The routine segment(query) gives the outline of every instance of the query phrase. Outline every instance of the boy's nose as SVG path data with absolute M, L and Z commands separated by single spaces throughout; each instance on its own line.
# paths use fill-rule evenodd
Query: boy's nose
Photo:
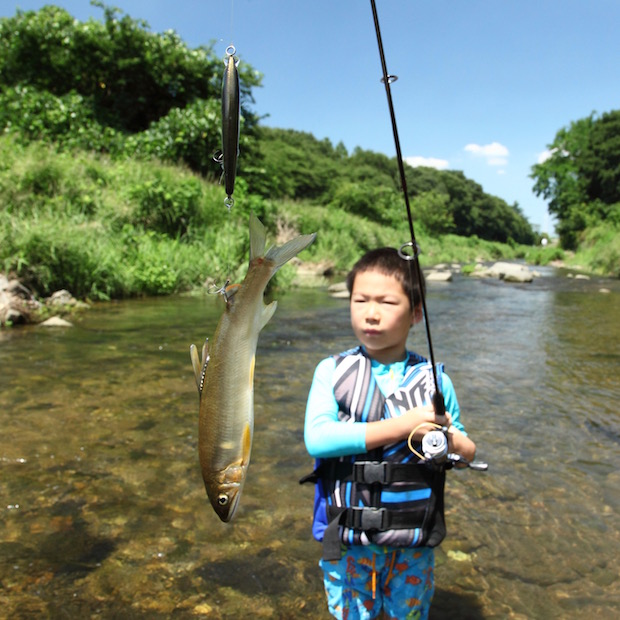
M 368 307 L 367 314 L 367 320 L 378 321 L 380 317 L 378 306 L 378 305 L 374 303 L 370 303 Z

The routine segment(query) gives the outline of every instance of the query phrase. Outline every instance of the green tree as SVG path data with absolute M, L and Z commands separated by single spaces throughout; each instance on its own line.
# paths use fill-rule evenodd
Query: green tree
M 293 130 L 262 127 L 259 134 L 260 149 L 263 165 L 262 170 L 250 176 L 248 180 L 250 187 L 259 191 L 262 195 L 274 198 L 284 198 L 318 200 L 328 195 L 338 177 L 337 166 L 343 156 L 341 147 L 335 149 L 329 139 L 318 140 L 310 133 Z
M 449 196 L 444 193 L 429 191 L 416 196 L 412 202 L 412 209 L 419 219 L 420 223 L 427 232 L 432 235 L 440 235 L 455 232 L 455 226 L 452 212 L 449 203 Z
M 208 104 L 220 100 L 223 63 L 210 47 L 189 48 L 173 30 L 158 34 L 150 32 L 146 22 L 134 19 L 100 2 L 92 2 L 103 9 L 104 20 L 77 21 L 64 9 L 47 5 L 39 11 L 17 12 L 14 17 L 0 19 L 0 129 L 20 132 L 24 138 L 50 140 L 60 145 L 123 153 L 126 137 L 150 131 L 150 135 L 129 144 L 129 154 L 155 155 L 169 162 L 183 160 L 195 170 L 203 172 L 217 168 L 210 159 L 219 146 L 219 110 Z M 253 104 L 252 88 L 260 85 L 261 77 L 249 64 L 242 62 L 239 66 L 244 137 L 248 140 L 240 157 L 253 155 L 252 139 L 258 120 L 249 107 Z
M 575 249 L 579 243 L 580 233 L 589 227 L 606 220 L 617 221 L 620 201 L 620 110 L 606 113 L 599 117 L 594 114 L 574 122 L 558 131 L 553 142 L 548 147 L 550 155 L 544 162 L 534 165 L 530 176 L 534 181 L 534 192 L 548 201 L 548 210 L 558 218 L 558 229 L 562 246 L 568 249 Z

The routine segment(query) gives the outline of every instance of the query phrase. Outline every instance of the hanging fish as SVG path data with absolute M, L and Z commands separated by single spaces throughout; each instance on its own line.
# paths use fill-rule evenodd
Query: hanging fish
M 234 56 L 236 49 L 231 45 L 226 50 L 227 58 L 225 62 L 226 66 L 222 86 L 222 146 L 221 161 L 223 169 L 225 184 L 226 197 L 225 202 L 230 209 L 234 203 L 233 196 L 239 148 L 240 118 L 240 104 L 238 62 Z
M 278 303 L 274 301 L 266 306 L 263 301 L 263 294 L 268 283 L 277 270 L 313 242 L 317 234 L 297 236 L 280 247 L 272 247 L 265 253 L 265 228 L 252 213 L 250 219 L 250 262 L 247 274 L 241 285 L 226 287 L 226 309 L 217 326 L 212 346 L 205 342 L 200 360 L 196 346 L 191 344 L 190 353 L 200 397 L 199 428 L 199 454 L 202 473 L 208 497 L 215 511 L 223 522 L 229 522 L 237 509 L 249 464 L 253 430 L 253 380 L 256 350 L 259 333 L 272 317 Z

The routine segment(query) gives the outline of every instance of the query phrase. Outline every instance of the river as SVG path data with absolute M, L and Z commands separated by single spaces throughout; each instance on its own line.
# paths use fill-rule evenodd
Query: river
M 188 354 L 189 345 L 213 334 L 223 303 L 216 295 L 158 298 L 97 305 L 78 317 L 73 328 L 21 327 L 0 332 L 0 616 L 8 618 L 102 618 L 145 619 L 328 618 L 317 561 L 321 550 L 310 534 L 313 489 L 297 481 L 313 467 L 302 442 L 305 401 L 315 365 L 323 357 L 353 345 L 346 301 L 329 298 L 324 290 L 299 290 L 280 295 L 278 311 L 259 339 L 255 380 L 255 433 L 251 467 L 238 513 L 231 524 L 221 523 L 207 502 L 197 460 L 197 394 Z M 618 618 L 620 613 L 620 412 L 620 282 L 570 279 L 562 272 L 547 269 L 528 286 L 458 277 L 451 283 L 429 284 L 428 307 L 436 356 L 455 383 L 467 430 L 478 445 L 478 458 L 489 463 L 488 472 L 450 471 L 446 493 L 448 536 L 437 552 L 436 591 L 432 619 Z M 409 344 L 426 355 L 424 331 L 417 327 Z

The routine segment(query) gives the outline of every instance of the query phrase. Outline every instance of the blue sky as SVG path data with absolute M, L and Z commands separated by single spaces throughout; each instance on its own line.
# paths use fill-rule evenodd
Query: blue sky
M 400 78 L 391 86 L 403 155 L 409 162 L 462 171 L 486 190 L 512 204 L 517 201 L 530 222 L 542 231 L 553 232 L 544 202 L 532 194 L 531 166 L 539 160 L 559 129 L 594 112 L 600 113 L 620 108 L 620 2 L 615 0 L 376 0 L 389 73 Z M 155 33 L 174 28 L 189 46 L 210 45 L 224 57 L 226 45 L 235 44 L 239 57 L 264 75 L 262 88 L 255 90 L 255 110 L 267 125 L 310 132 L 319 139 L 329 138 L 334 145 L 342 141 L 350 153 L 356 146 L 394 156 L 395 150 L 385 92 L 380 80 L 381 67 L 369 0 L 108 0 L 132 17 L 146 20 Z M 2 0 L 0 16 L 14 15 L 16 9 L 35 10 L 49 3 L 64 7 L 77 19 L 102 18 L 102 11 L 85 0 Z

